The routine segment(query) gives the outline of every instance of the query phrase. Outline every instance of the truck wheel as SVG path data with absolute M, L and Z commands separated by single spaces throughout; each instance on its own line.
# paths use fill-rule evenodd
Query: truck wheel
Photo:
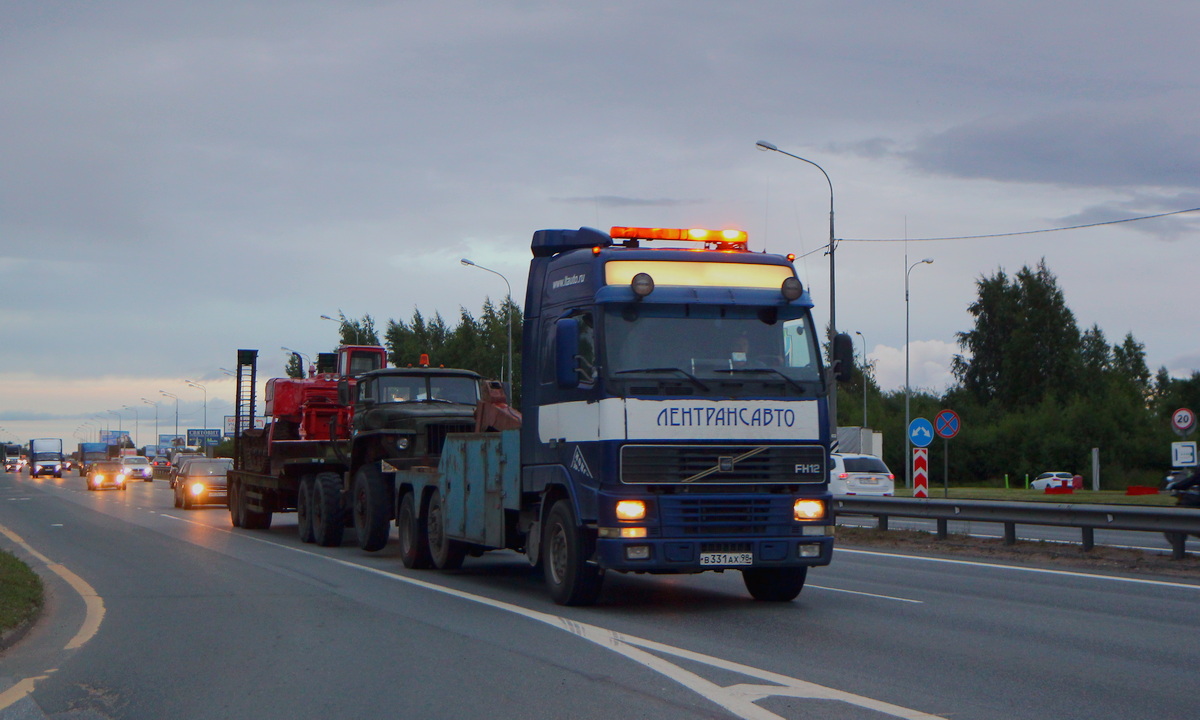
M 312 485 L 311 502 L 311 513 L 313 526 L 314 542 L 320 546 L 327 547 L 338 546 L 342 544 L 345 526 L 341 504 L 341 480 L 337 473 L 323 472 L 316 475 Z
M 356 473 L 353 486 L 353 519 L 360 548 L 366 551 L 377 551 L 386 546 L 390 531 L 390 514 L 388 506 L 389 494 L 387 485 L 378 466 L 373 464 L 360 467 Z
M 297 491 L 297 498 L 296 502 L 298 531 L 299 539 L 304 543 L 314 543 L 314 531 L 312 513 L 313 476 L 306 474 L 301 479 Z
M 742 570 L 744 584 L 753 598 L 760 601 L 787 602 L 797 598 L 804 586 L 808 567 L 791 567 L 789 568 L 750 568 Z
M 227 503 L 233 527 L 238 528 L 242 527 L 242 519 L 240 513 L 240 482 L 232 479 L 228 481 L 227 490 Z M 173 482 L 171 487 L 174 488 Z
M 604 574 L 603 570 L 586 562 L 592 553 L 593 544 L 581 528 L 577 526 L 569 500 L 561 499 L 552 506 L 546 521 L 542 546 L 544 577 L 552 598 L 559 605 L 589 605 L 595 602 L 601 590 Z
M 433 490 L 426 505 L 425 520 L 425 526 L 427 538 L 427 545 L 432 564 L 440 570 L 460 569 L 466 553 L 465 543 L 447 538 L 446 533 L 444 506 L 440 494 L 437 490 Z
M 400 503 L 396 522 L 399 536 L 399 542 L 401 558 L 405 567 L 411 569 L 427 569 L 432 565 L 425 527 L 416 515 L 416 501 L 414 492 L 406 492 Z
M 239 485 L 239 491 L 237 496 L 238 516 L 240 520 L 240 527 L 247 529 L 262 530 L 269 529 L 272 518 L 272 512 L 254 511 L 250 510 L 248 506 L 245 489 Z M 186 487 L 183 487 L 184 483 L 177 481 L 177 485 L 186 493 Z

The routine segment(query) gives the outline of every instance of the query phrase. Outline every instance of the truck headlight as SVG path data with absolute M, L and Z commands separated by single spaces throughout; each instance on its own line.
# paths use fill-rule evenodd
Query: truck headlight
M 636 521 L 645 519 L 646 515 L 646 506 L 644 501 L 638 500 L 621 500 L 616 503 L 616 508 L 615 508 L 617 519 L 621 521 Z
M 812 499 L 797 499 L 794 503 L 794 520 L 801 521 L 819 520 L 825 518 L 825 505 L 823 501 Z

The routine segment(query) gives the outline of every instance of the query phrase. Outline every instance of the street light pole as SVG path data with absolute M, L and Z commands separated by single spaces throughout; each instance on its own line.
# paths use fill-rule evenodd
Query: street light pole
M 512 335 L 512 317 L 511 308 L 507 306 L 512 305 L 512 295 L 511 286 L 506 276 L 499 272 L 477 264 L 466 258 L 462 258 L 459 263 L 465 266 L 474 267 L 500 276 L 504 281 L 508 292 L 505 307 L 505 313 L 508 319 L 508 356 L 507 360 L 508 366 L 508 384 L 511 392 L 513 381 L 513 358 Z
M 912 488 L 912 447 L 909 429 L 911 422 L 910 404 L 911 392 L 909 375 L 910 371 L 910 321 L 909 296 L 910 276 L 912 269 L 921 264 L 933 264 L 933 259 L 929 258 L 907 265 L 907 255 L 905 255 L 905 262 L 907 266 L 905 280 L 905 331 L 906 335 L 905 350 L 905 423 L 904 430 L 906 441 L 906 488 Z
M 859 335 L 863 341 L 863 370 L 862 374 L 863 390 L 863 428 L 868 427 L 867 420 L 867 376 L 866 371 L 868 363 L 867 354 L 867 345 L 864 333 L 855 330 L 855 334 Z
M 178 400 L 179 400 L 178 396 L 168 392 L 160 390 L 161 395 L 175 399 L 175 429 L 172 444 L 178 442 L 179 437 L 178 428 L 179 406 Z
M 134 412 L 135 416 L 135 420 L 134 443 L 135 447 L 140 446 L 139 435 L 140 424 L 138 410 L 135 408 L 124 404 L 123 409 L 128 409 Z
M 301 358 L 309 363 L 309 368 L 301 368 L 305 376 L 309 375 L 306 370 L 311 370 L 312 368 L 311 358 L 307 354 L 291 349 L 287 347 L 281 346 L 281 350 L 288 352 Z
M 155 426 L 154 443 L 156 448 L 158 447 L 159 439 L 158 407 L 158 403 L 154 401 L 151 401 L 143 397 L 141 401 L 146 404 L 154 406 L 155 410 Z
M 357 326 L 347 321 L 343 313 L 339 310 L 340 320 L 327 315 L 320 315 L 320 318 L 323 319 L 339 323 L 340 328 L 351 327 L 354 331 L 355 344 L 362 344 L 362 339 Z
M 121 435 L 123 434 L 122 418 L 121 414 L 117 412 L 112 410 L 108 410 L 107 413 L 114 415 L 118 417 L 118 434 Z
M 202 389 L 203 395 L 203 428 L 207 430 L 207 394 L 205 386 L 190 380 L 185 380 L 186 384 L 194 388 Z
M 837 334 L 836 313 L 836 288 L 835 255 L 836 246 L 834 200 L 834 190 L 828 173 L 816 162 L 782 150 L 772 143 L 761 139 L 755 144 L 760 150 L 778 152 L 816 167 L 826 179 L 829 189 L 830 199 L 828 253 L 830 260 L 830 293 L 829 308 L 830 318 L 828 336 L 830 351 L 832 356 L 833 341 Z M 829 382 L 829 409 L 831 421 L 831 435 L 836 444 L 837 410 L 837 381 Z

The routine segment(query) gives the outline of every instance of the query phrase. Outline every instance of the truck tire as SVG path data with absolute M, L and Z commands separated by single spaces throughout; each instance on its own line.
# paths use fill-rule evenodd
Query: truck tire
M 272 518 L 272 512 L 251 511 L 248 507 L 245 488 L 239 483 L 237 498 L 237 517 L 240 522 L 238 526 L 244 529 L 262 530 L 269 529 Z M 182 486 L 181 482 L 176 482 L 177 486 Z M 182 488 L 185 493 L 187 488 Z
M 341 503 L 341 480 L 337 473 L 330 472 L 321 472 L 314 477 L 311 496 L 311 512 L 315 544 L 324 547 L 341 546 L 345 527 Z
M 806 581 L 807 567 L 791 567 L 787 568 L 749 568 L 742 570 L 744 584 L 753 598 L 760 601 L 777 602 L 787 602 L 796 598 L 802 590 Z
M 376 464 L 361 466 L 355 474 L 353 486 L 353 519 L 359 545 L 362 550 L 374 552 L 386 546 L 390 532 L 390 516 L 388 484 Z
M 238 528 L 242 527 L 242 519 L 240 513 L 240 480 L 229 479 L 227 486 L 227 503 L 233 527 Z M 174 482 L 171 487 L 174 488 Z
M 312 498 L 314 479 L 311 474 L 302 475 L 297 491 L 297 501 L 296 499 L 298 533 L 299 539 L 304 543 L 314 543 L 314 530 L 312 514 Z
M 587 562 L 592 554 L 593 542 L 576 523 L 570 501 L 566 499 L 559 499 L 552 507 L 547 517 L 542 544 L 542 562 L 546 584 L 552 598 L 557 604 L 570 606 L 589 605 L 594 603 L 598 597 L 603 584 L 604 570 Z
M 441 570 L 460 569 L 466 554 L 466 547 L 464 543 L 446 537 L 445 516 L 443 502 L 439 492 L 435 488 L 430 495 L 426 505 L 425 520 L 425 529 L 429 553 L 433 566 Z
M 427 538 L 424 524 L 417 518 L 415 493 L 411 492 L 406 492 L 400 502 L 396 522 L 399 538 L 400 556 L 405 567 L 411 569 L 429 569 L 432 565 Z

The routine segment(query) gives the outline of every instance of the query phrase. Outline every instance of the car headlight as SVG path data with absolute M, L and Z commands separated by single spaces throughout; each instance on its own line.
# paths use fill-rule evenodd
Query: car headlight
M 116 483 L 121 484 L 125 481 L 126 476 L 123 472 L 116 475 L 115 480 Z
M 206 488 L 204 484 L 200 482 L 197 482 L 191 485 L 191 493 L 194 495 L 200 495 L 204 493 Z

